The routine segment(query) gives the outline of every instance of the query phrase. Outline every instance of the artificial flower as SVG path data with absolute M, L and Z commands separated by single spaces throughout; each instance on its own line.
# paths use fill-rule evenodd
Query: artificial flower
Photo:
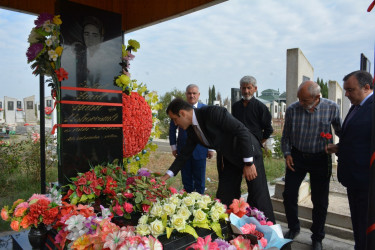
M 230 206 L 231 212 L 232 212 L 237 215 L 237 216 L 241 218 L 241 217 L 247 213 L 247 210 L 246 210 L 249 206 L 250 205 L 246 202 L 245 201 L 243 197 L 242 196 L 239 200 L 235 198 Z
M 242 236 L 238 236 L 238 237 L 230 241 L 232 245 L 233 244 L 238 250 L 246 250 L 251 249 L 251 244 L 250 240 L 246 239 L 245 240 Z
M 138 52 L 137 51 L 140 47 L 140 46 L 139 42 L 135 40 L 129 39 L 128 42 L 128 48 L 126 49 L 130 49 L 134 51 L 134 52 Z
M 60 15 L 56 15 L 55 17 L 54 15 L 53 22 L 53 23 L 57 25 L 61 25 L 62 23 L 61 18 L 60 20 Z
M 58 68 L 60 69 L 56 70 L 55 71 L 58 81 L 60 81 L 60 82 L 66 79 L 68 79 L 68 73 L 63 69 L 65 68 Z
M 44 45 L 40 43 L 33 43 L 35 44 L 31 44 L 27 51 L 26 55 L 28 60 L 28 62 L 30 62 L 34 60 L 42 53 L 44 49 Z
M 112 233 L 111 233 L 106 237 L 106 241 L 103 247 L 105 248 L 109 248 L 112 250 L 116 249 L 125 239 L 125 236 L 126 232 L 120 231 Z
M 35 23 L 36 27 L 40 27 L 44 25 L 43 24 L 47 21 L 49 21 L 53 20 L 54 16 L 48 13 L 41 13 L 38 17 L 34 22 L 34 25 Z
M 263 237 L 259 240 L 262 247 L 263 248 L 265 248 L 267 245 L 267 239 Z
M 20 227 L 20 222 L 16 220 L 13 220 L 10 225 L 11 228 L 13 228 L 11 229 L 15 231 L 19 231 Z
M 63 51 L 63 48 L 60 46 L 58 46 L 55 50 L 56 54 L 59 56 L 61 56 Z
M 165 229 L 161 220 L 156 219 L 155 221 L 151 222 L 150 227 L 151 234 L 155 237 L 157 237 L 164 232 Z
M 37 32 L 36 29 L 37 28 L 33 28 L 30 33 L 28 38 L 28 42 L 31 44 L 37 43 L 43 39 L 44 37 L 44 36 Z
M 8 221 L 9 217 L 8 207 L 6 206 L 2 208 L 1 213 L 1 217 L 4 221 Z
M 199 250 L 214 250 L 218 249 L 218 244 L 215 242 L 211 242 L 211 235 L 209 235 L 204 238 L 204 239 L 200 237 L 198 238 L 196 243 L 192 244 L 189 248 L 191 248 Z
M 256 225 L 250 223 L 249 225 L 248 223 L 244 225 L 240 228 L 243 234 L 254 234 L 254 233 L 256 229 Z

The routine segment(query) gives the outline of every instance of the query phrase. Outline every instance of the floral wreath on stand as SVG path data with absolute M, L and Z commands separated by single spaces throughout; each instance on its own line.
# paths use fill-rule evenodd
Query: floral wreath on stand
M 60 82 L 68 78 L 68 73 L 61 66 L 61 56 L 64 48 L 60 44 L 60 26 L 62 22 L 59 15 L 55 16 L 47 13 L 41 13 L 34 22 L 36 26 L 32 29 L 28 38 L 30 45 L 26 53 L 28 63 L 32 63 L 31 67 L 35 75 L 43 74 L 52 78 L 49 82 L 48 86 L 52 87 L 52 92 L 59 92 Z
M 138 85 L 137 80 L 130 78 L 129 67 L 130 66 L 129 61 L 133 60 L 135 56 L 132 53 L 132 51 L 137 52 L 141 45 L 135 40 L 130 39 L 127 46 L 123 45 L 122 48 L 122 61 L 120 64 L 122 67 L 121 75 L 116 76 L 114 79 L 114 85 L 122 88 L 123 92 L 123 133 L 124 137 L 123 152 L 124 158 L 123 163 L 129 173 L 136 174 L 141 169 L 143 165 L 147 164 L 149 160 L 150 152 L 156 150 L 157 146 L 152 142 L 154 137 L 157 137 L 161 134 L 158 126 L 158 119 L 156 118 L 157 110 L 161 109 L 161 104 L 158 104 L 158 97 L 156 93 L 148 91 L 146 85 L 142 83 Z
M 48 84 L 51 88 L 51 92 L 52 98 L 56 100 L 55 105 L 57 104 L 57 111 L 60 107 L 59 105 L 61 81 L 68 79 L 68 73 L 65 69 L 61 67 L 61 56 L 64 48 L 61 46 L 60 33 L 60 27 L 62 23 L 59 15 L 54 16 L 54 15 L 47 13 L 41 13 L 34 22 L 35 26 L 31 31 L 28 38 L 30 45 L 26 53 L 28 63 L 32 63 L 31 66 L 34 75 L 43 75 L 51 77 L 53 79 L 47 79 Z M 47 119 L 51 119 L 51 115 L 54 109 L 47 107 L 45 110 L 45 116 Z M 60 123 L 58 115 L 57 117 L 57 123 Z M 58 136 L 57 134 L 59 142 L 59 133 Z

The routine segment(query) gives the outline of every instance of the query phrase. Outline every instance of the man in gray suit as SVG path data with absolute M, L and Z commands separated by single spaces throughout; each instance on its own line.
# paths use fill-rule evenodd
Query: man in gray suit
M 219 176 L 219 183 L 216 197 L 220 199 L 222 203 L 228 206 L 232 203 L 233 199 L 239 199 L 241 195 L 240 186 L 243 174 L 247 180 L 252 180 L 258 177 L 258 171 L 264 171 L 264 168 L 260 169 L 256 166 L 262 165 L 262 152 L 259 143 L 255 143 L 256 139 L 242 123 L 229 114 L 225 108 L 214 106 L 206 106 L 199 109 L 195 109 L 185 101 L 181 99 L 175 99 L 169 105 L 166 111 L 175 124 L 187 131 L 187 141 L 185 146 L 172 164 L 168 171 L 161 179 L 166 180 L 174 176 L 183 168 L 185 163 L 191 155 L 196 145 L 200 144 L 210 148 L 214 149 L 224 157 L 224 163 L 222 167 L 222 171 Z M 266 180 L 265 185 L 258 190 L 258 198 L 269 204 L 267 207 L 272 209 L 265 214 L 273 213 Z M 259 176 L 265 177 L 265 173 Z

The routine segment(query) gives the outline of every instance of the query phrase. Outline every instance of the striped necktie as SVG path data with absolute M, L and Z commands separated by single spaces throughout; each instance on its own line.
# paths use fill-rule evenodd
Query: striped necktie
M 192 125 L 193 128 L 198 138 L 203 146 L 207 147 L 209 147 L 205 144 L 200 131 L 197 125 Z

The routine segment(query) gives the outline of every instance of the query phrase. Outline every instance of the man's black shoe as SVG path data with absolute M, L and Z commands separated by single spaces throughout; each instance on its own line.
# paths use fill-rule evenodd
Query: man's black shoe
M 322 243 L 319 241 L 317 241 L 313 240 L 312 243 L 312 249 L 315 250 L 322 250 Z
M 290 239 L 294 239 L 300 232 L 300 230 L 294 230 L 290 229 L 284 236 L 284 238 Z

